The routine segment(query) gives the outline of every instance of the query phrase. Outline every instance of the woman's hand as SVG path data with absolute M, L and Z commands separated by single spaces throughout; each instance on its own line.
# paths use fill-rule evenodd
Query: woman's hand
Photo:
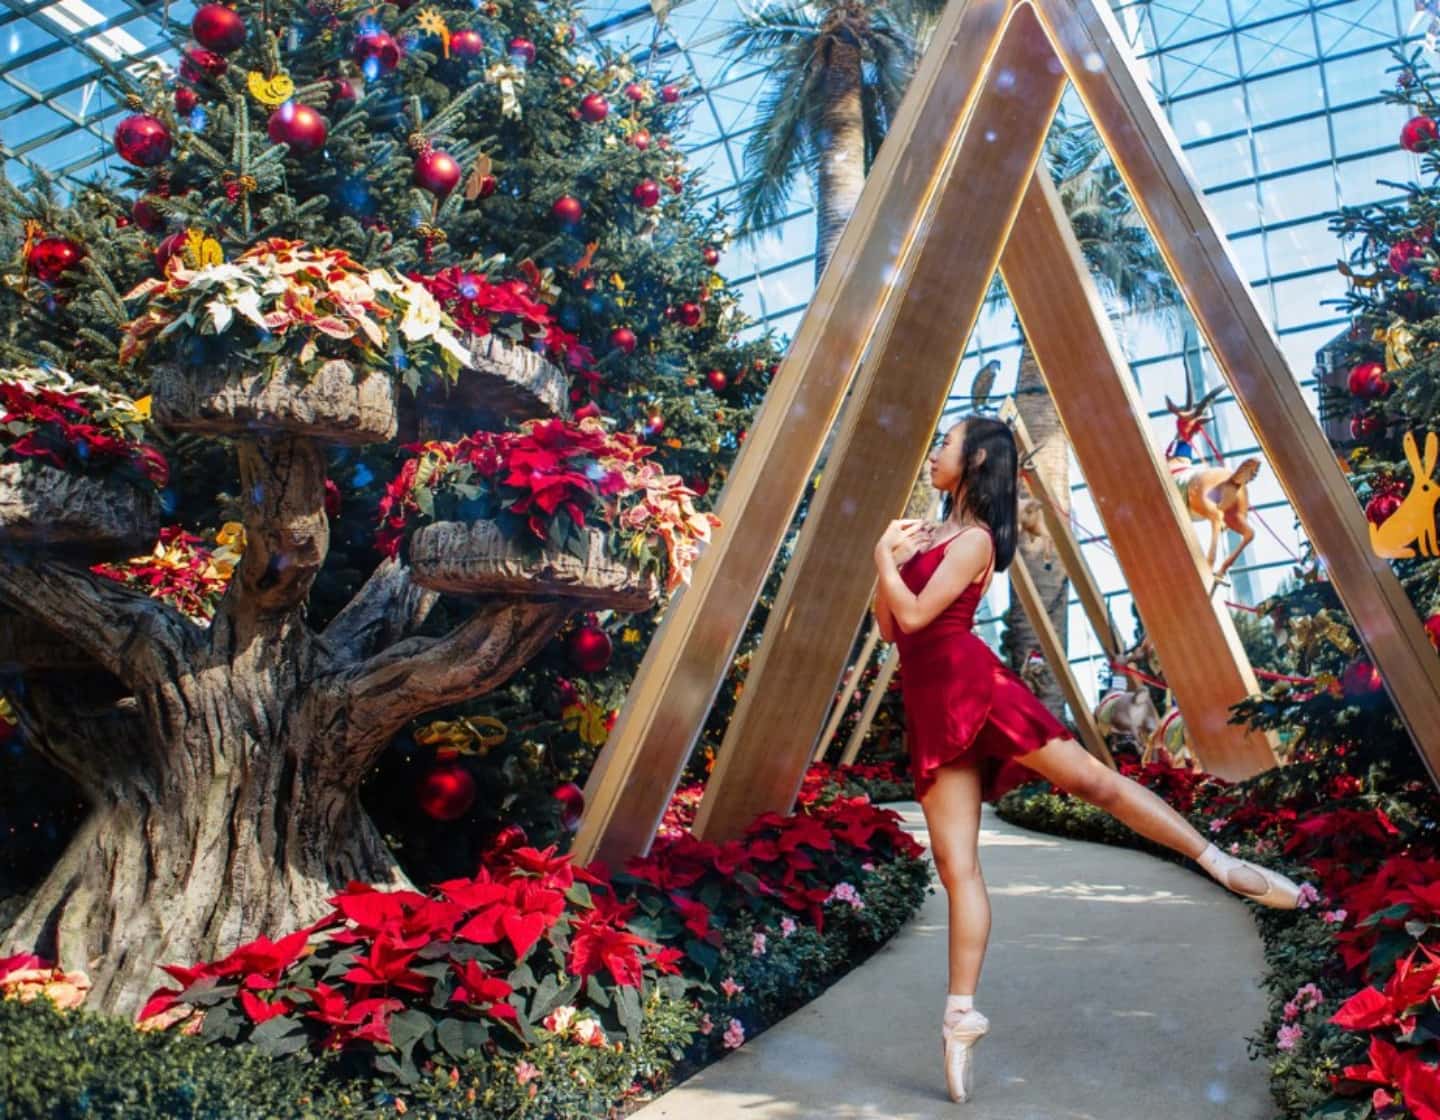
M 897 566 L 903 563 L 920 549 L 922 542 L 929 536 L 929 526 L 921 519 L 898 519 L 891 522 L 876 544 L 875 553 L 878 568 L 882 552 L 888 552 L 894 556 Z

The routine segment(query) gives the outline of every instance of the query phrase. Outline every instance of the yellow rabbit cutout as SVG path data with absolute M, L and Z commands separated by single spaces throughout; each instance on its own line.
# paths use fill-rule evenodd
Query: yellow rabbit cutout
M 1421 554 L 1427 556 L 1440 555 L 1437 541 L 1434 508 L 1440 497 L 1440 487 L 1430 477 L 1440 456 L 1440 440 L 1434 432 L 1427 432 L 1423 464 L 1420 459 L 1414 435 L 1407 432 L 1403 439 L 1404 451 L 1413 473 L 1411 488 L 1396 511 L 1380 525 L 1368 523 L 1372 549 L 1381 558 L 1409 558 L 1416 555 L 1412 542 L 1418 543 Z

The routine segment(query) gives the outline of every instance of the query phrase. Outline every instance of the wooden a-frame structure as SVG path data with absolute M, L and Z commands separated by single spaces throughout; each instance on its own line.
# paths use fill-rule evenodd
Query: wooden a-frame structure
M 1440 662 L 1389 563 L 1371 553 L 1362 512 L 1189 171 L 1177 141 L 1137 69 L 1105 0 L 951 0 L 715 510 L 725 524 L 697 562 L 690 586 L 671 602 L 585 789 L 587 807 L 571 850 L 577 860 L 620 861 L 649 847 L 852 380 L 853 396 L 698 812 L 694 831 L 709 841 L 737 836 L 759 812 L 790 811 L 875 580 L 872 543 L 907 501 L 992 275 L 999 266 L 1146 627 L 1156 646 L 1204 769 L 1231 780 L 1277 765 L 1272 738 L 1228 723 L 1229 706 L 1258 689 L 1229 616 L 1210 605 L 1209 575 L 1177 493 L 1160 462 L 1117 342 L 1041 159 L 1043 141 L 1067 82 L 1073 83 L 1124 179 L 1236 398 L 1370 654 L 1432 778 L 1440 777 Z

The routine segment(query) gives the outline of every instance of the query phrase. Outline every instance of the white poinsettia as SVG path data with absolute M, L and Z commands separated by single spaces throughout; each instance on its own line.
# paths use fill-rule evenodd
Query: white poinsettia
M 370 273 L 371 282 L 378 290 L 388 292 L 396 296 L 403 309 L 399 330 L 406 341 L 413 343 L 430 339 L 461 363 L 469 361 L 469 354 L 448 327 L 454 325 L 433 295 L 419 283 L 387 271 L 375 270 Z

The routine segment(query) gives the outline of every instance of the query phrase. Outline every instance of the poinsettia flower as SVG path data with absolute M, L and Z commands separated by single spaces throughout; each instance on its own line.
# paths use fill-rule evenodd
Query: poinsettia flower
M 504 979 L 489 973 L 474 960 L 451 962 L 459 983 L 451 996 L 451 1002 L 461 1002 L 477 1006 L 485 1014 L 493 1018 L 518 1021 L 517 1009 L 505 1000 L 514 992 L 512 986 Z

